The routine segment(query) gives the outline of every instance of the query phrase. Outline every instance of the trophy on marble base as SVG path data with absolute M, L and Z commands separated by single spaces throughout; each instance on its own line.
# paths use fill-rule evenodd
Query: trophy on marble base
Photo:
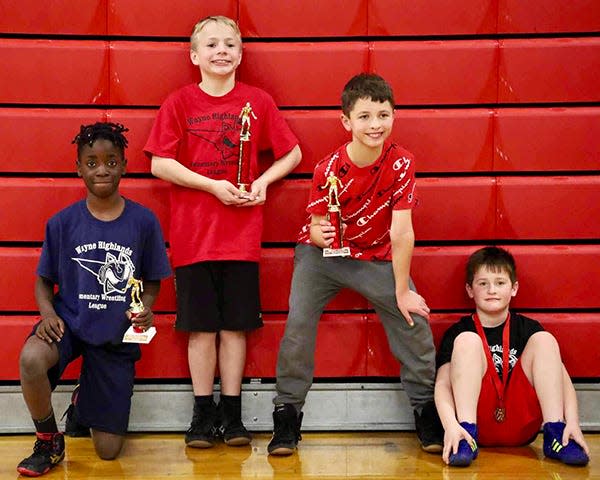
M 146 330 L 143 329 L 132 324 L 125 333 L 123 339 L 123 343 L 138 343 L 149 344 L 156 333 L 156 328 L 153 326 Z M 131 286 L 131 300 L 130 307 L 131 321 L 145 309 L 141 299 L 141 292 L 143 292 L 143 285 L 142 281 L 136 279 L 131 276 L 128 281 L 128 286 Z
M 239 149 L 239 154 L 237 178 L 237 187 L 242 193 L 241 198 L 251 198 L 248 189 L 251 184 L 250 172 L 251 156 L 251 143 L 250 139 L 251 135 L 250 131 L 251 117 L 257 119 L 249 102 L 243 107 L 239 116 L 241 119 L 241 125 Z
M 350 248 L 344 245 L 342 227 L 341 209 L 338 197 L 338 185 L 343 186 L 341 182 L 331 170 L 326 181 L 325 185 L 320 188 L 329 188 L 328 196 L 329 200 L 328 205 L 327 220 L 335 227 L 335 236 L 332 244 L 328 247 L 323 249 L 323 257 L 335 257 L 339 256 L 344 257 L 350 255 Z

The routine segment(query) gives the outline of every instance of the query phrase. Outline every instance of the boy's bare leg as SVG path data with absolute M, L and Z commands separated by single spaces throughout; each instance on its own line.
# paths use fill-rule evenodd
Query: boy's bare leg
M 191 332 L 189 336 L 188 345 L 188 359 L 194 394 L 196 396 L 204 396 L 213 394 L 213 387 L 217 356 L 216 353 L 216 333 L 212 332 Z
M 59 356 L 57 346 L 46 342 L 35 336 L 30 336 L 26 342 L 20 354 L 20 375 L 23 397 L 31 415 L 34 420 L 40 420 L 49 416 L 52 411 L 51 398 L 52 389 L 47 374 L 48 369 L 55 365 L 58 361 Z
M 541 407 L 544 422 L 554 422 L 564 420 L 563 375 L 563 366 L 557 341 L 549 332 L 538 332 L 530 337 L 520 359 L 524 373 L 535 390 Z
M 125 436 L 101 431 L 93 429 L 91 429 L 92 438 L 97 455 L 104 460 L 113 460 L 118 456 L 124 444 Z
M 482 379 L 487 369 L 487 362 L 481 339 L 475 332 L 463 332 L 455 339 L 450 368 L 450 378 L 457 416 L 459 422 L 477 423 L 477 408 Z
M 241 392 L 241 385 L 246 357 L 246 333 L 242 331 L 231 331 L 223 330 L 219 332 L 220 341 L 218 354 L 219 360 L 219 369 L 221 380 L 221 394 L 233 396 L 238 396 Z

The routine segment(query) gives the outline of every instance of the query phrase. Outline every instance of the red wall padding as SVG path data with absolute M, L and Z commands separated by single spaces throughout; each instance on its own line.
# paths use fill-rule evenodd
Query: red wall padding
M 453 0 L 429 0 L 425 1 L 403 0 L 369 0 L 368 13 L 368 25 L 369 35 L 383 36 L 398 35 L 432 35 L 491 34 L 496 33 L 497 13 L 497 6 L 498 0 L 461 0 L 460 4 Z
M 577 32 L 600 32 L 600 3 L 596 0 L 546 0 L 529 0 L 525 2 L 521 0 L 499 0 L 498 15 L 498 33 L 542 33 Z
M 108 25 L 107 29 L 109 35 L 137 36 L 190 36 L 196 22 L 208 15 L 224 15 L 237 20 L 238 0 L 169 0 L 166 4 L 165 0 L 108 0 Z
M 565 171 L 597 170 L 600 153 L 600 107 L 571 107 L 566 108 L 453 109 L 397 110 L 392 139 L 416 155 L 418 172 Z M 149 172 L 150 162 L 142 152 L 157 110 L 35 109 L 0 108 L 0 145 L 4 153 L 0 158 L 0 172 L 74 172 L 75 146 L 70 143 L 80 125 L 105 120 L 123 123 L 128 127 L 127 171 L 132 173 Z M 316 163 L 330 153 L 334 147 L 349 140 L 349 134 L 341 127 L 339 110 L 288 110 L 281 112 L 300 141 L 303 159 L 293 173 L 312 173 Z M 273 161 L 268 156 L 264 162 Z
M 319 323 L 315 359 L 315 377 L 345 377 L 358 376 L 395 377 L 399 375 L 400 365 L 390 352 L 382 325 L 374 314 L 325 314 Z M 600 353 L 596 347 L 600 339 L 600 323 L 597 315 L 582 313 L 560 314 L 530 314 L 530 316 L 543 324 L 546 329 L 556 337 L 560 345 L 564 363 L 570 374 L 576 377 L 600 377 Z M 190 378 L 187 362 L 187 336 L 174 329 L 174 315 L 157 315 L 155 321 L 158 333 L 149 345 L 142 345 L 142 358 L 136 367 L 136 378 L 141 379 L 175 379 Z M 264 328 L 251 333 L 248 338 L 248 354 L 244 376 L 252 378 L 275 378 L 276 360 L 285 325 L 285 315 L 264 315 Z M 24 341 L 37 320 L 37 316 L 0 316 L 0 326 L 3 332 L 4 354 L 0 369 L 0 377 L 4 380 L 18 380 L 18 357 Z M 459 318 L 459 314 L 433 314 L 430 319 L 435 341 L 438 345 L 446 328 Z M 80 362 L 74 362 L 66 371 L 62 379 L 76 379 Z
M 520 290 L 513 303 L 516 308 L 535 309 L 553 309 L 560 298 L 560 306 L 565 309 L 597 308 L 597 293 L 600 289 L 600 276 L 591 276 L 584 282 L 580 282 L 581 272 L 586 271 L 600 257 L 600 245 L 563 245 L 541 246 L 508 246 L 515 257 L 519 268 Z M 472 308 L 472 303 L 466 295 L 464 287 L 464 271 L 466 260 L 479 246 L 448 246 L 444 247 L 416 247 L 412 264 L 412 277 L 420 294 L 425 297 L 430 308 L 437 310 L 463 310 Z M 40 248 L 19 247 L 0 247 L 0 303 L 5 311 L 36 311 L 33 289 L 36 269 Z M 288 308 L 288 300 L 293 269 L 293 248 L 265 248 L 262 252 L 260 264 L 261 309 L 266 312 L 285 312 Z M 349 290 L 344 290 L 328 305 L 327 310 L 340 311 L 365 310 L 371 308 L 363 297 Z M 154 309 L 158 311 L 175 312 L 173 277 L 163 282 L 160 294 Z
M 600 97 L 600 38 L 562 38 L 560 39 L 538 39 L 500 40 L 499 86 L 498 99 L 500 103 L 545 102 L 588 102 L 597 101 Z
M 48 2 L 37 0 L 3 0 L 0 4 L 0 32 L 23 34 L 65 34 L 88 35 L 107 35 L 107 5 L 109 0 L 86 0 L 84 4 L 79 0 L 52 0 Z
M 288 0 L 280 2 L 275 2 L 271 0 L 239 0 L 239 6 L 240 28 L 244 37 L 292 37 L 363 36 L 367 34 L 367 0 Z

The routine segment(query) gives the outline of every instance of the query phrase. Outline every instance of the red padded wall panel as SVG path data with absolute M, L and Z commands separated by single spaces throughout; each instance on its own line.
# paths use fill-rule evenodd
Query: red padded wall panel
M 495 225 L 496 191 L 494 178 L 464 178 L 423 178 L 417 179 L 417 203 L 413 210 L 413 223 L 417 240 L 436 240 L 441 241 L 487 239 L 495 237 Z
M 85 5 L 79 0 L 52 0 L 52 2 L 43 2 L 39 0 L 1 0 L 0 5 L 0 32 L 9 33 L 40 34 L 66 34 L 89 35 L 105 35 L 107 31 L 107 0 L 86 0 Z
M 493 111 L 489 109 L 452 109 L 448 110 L 397 110 L 394 128 L 391 138 L 414 154 L 418 172 L 458 172 L 491 171 L 493 154 Z
M 371 42 L 370 69 L 387 79 L 393 87 L 396 104 L 404 105 L 423 104 L 472 104 L 497 102 L 497 71 L 498 59 L 497 40 L 457 40 L 446 41 Z
M 109 4 L 108 13 L 108 35 L 154 36 L 190 36 L 193 28 L 197 21 L 209 15 L 224 15 L 237 20 L 237 0 L 171 0 L 167 3 L 162 0 L 107 0 Z
M 537 39 L 500 40 L 500 57 L 498 102 L 503 103 L 534 102 L 592 102 L 600 99 L 600 38 L 571 38 L 551 39 L 539 38 Z
M 159 106 L 171 92 L 190 83 L 199 82 L 200 76 L 198 68 L 191 63 L 189 56 L 189 43 L 170 42 L 166 43 L 138 42 L 110 42 L 110 103 L 114 105 L 146 105 Z
M 98 110 L 56 109 L 34 109 L 0 108 L 0 166 L 0 172 L 65 172 L 74 173 L 76 169 L 75 162 L 77 157 L 76 146 L 71 143 L 82 124 L 88 124 L 105 120 L 104 111 Z
M 34 296 L 34 287 L 36 275 L 35 271 L 41 250 L 40 248 L 0 247 L 0 311 L 37 311 Z
M 498 179 L 498 238 L 514 239 L 600 239 L 600 176 L 580 176 L 562 177 L 507 177 Z
M 126 134 L 129 143 L 126 151 L 127 161 L 127 173 L 149 173 L 151 164 L 150 159 L 144 154 L 143 150 L 157 113 L 156 109 L 148 110 L 119 110 L 107 110 L 107 119 L 110 121 L 124 124 L 129 130 Z
M 555 336 L 559 344 L 563 362 L 570 376 L 583 378 L 600 377 L 600 350 L 598 346 L 600 342 L 600 316 L 596 313 L 571 313 L 565 314 L 555 313 L 549 314 L 538 313 L 529 315 L 541 322 L 545 329 Z
M 244 57 L 239 68 L 239 77 L 242 81 L 264 89 L 273 96 L 278 106 L 337 106 L 340 102 L 339 98 L 344 85 L 354 75 L 368 69 L 368 44 L 360 42 L 325 42 L 323 43 L 249 43 L 244 46 Z
M 0 201 L 0 223 L 3 227 L 0 231 L 0 241 L 43 241 L 45 223 L 53 215 L 63 208 L 78 200 L 85 198 L 85 187 L 81 179 L 61 179 L 43 178 L 37 179 L 7 178 L 0 180 L 0 187 L 2 194 Z M 165 233 L 168 219 L 168 200 L 167 183 L 157 179 L 131 179 L 123 178 L 121 184 L 120 189 L 123 195 L 148 207 L 157 215 Z M 23 208 L 24 202 L 30 202 L 27 209 Z
M 367 0 L 287 0 L 283 2 L 274 2 L 270 0 L 239 0 L 240 8 L 240 28 L 244 37 L 305 37 L 346 36 L 367 35 Z
M 578 108 L 558 108 L 499 109 L 496 115 L 494 171 L 536 171 L 597 170 L 599 166 L 600 150 L 600 107 L 580 107 Z
M 288 242 L 296 240 L 299 232 L 307 217 L 306 208 L 309 197 L 311 182 L 310 180 L 283 180 L 270 186 L 267 192 L 267 201 L 265 205 L 265 218 L 263 234 L 263 241 L 268 242 Z
M 333 110 L 287 110 L 282 112 L 290 127 L 299 140 L 302 153 L 302 160 L 293 173 L 313 173 L 316 163 L 332 152 L 340 145 L 350 140 L 350 135 L 343 127 L 340 120 L 341 108 Z
M 402 0 L 369 0 L 368 11 L 368 34 L 376 36 L 393 35 L 428 35 L 491 34 L 496 33 L 496 17 L 498 0 L 462 0 L 459 4 L 452 0 L 434 0 L 424 1 Z
M 498 17 L 498 33 L 516 33 L 595 32 L 600 31 L 600 3 L 596 0 L 554 0 L 550 3 L 546 0 L 529 0 L 525 2 L 518 0 L 499 0 Z
M 0 43 L 0 62 L 3 67 L 4 74 L 0 76 L 0 103 L 79 104 L 93 104 L 100 105 L 108 103 L 108 65 L 107 42 L 98 41 L 32 40 L 5 40 Z
M 537 245 L 523 246 L 506 246 L 514 256 L 517 265 L 520 287 L 513 303 L 516 308 L 560 308 L 564 309 L 587 308 L 598 308 L 599 303 L 600 279 L 598 272 L 598 258 L 600 258 L 600 245 L 557 245 L 549 246 Z

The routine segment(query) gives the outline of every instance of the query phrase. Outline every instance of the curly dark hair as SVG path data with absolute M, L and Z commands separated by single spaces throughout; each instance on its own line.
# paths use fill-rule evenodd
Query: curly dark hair
M 77 149 L 78 157 L 84 145 L 92 146 L 97 139 L 104 139 L 111 142 L 120 149 L 123 154 L 128 145 L 128 141 L 123 133 L 129 131 L 129 130 L 120 123 L 104 122 L 98 122 L 88 125 L 81 125 L 79 132 L 72 141 L 72 143 L 77 145 Z

